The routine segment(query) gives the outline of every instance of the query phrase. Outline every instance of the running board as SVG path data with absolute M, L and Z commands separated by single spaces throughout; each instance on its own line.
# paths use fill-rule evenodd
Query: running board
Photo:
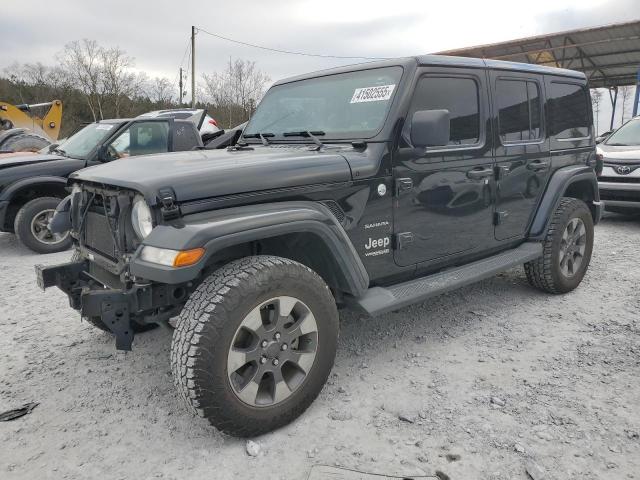
M 355 300 L 355 304 L 372 316 L 380 315 L 406 306 L 415 303 L 421 302 L 431 297 L 465 286 L 490 277 L 505 270 L 535 259 L 541 257 L 543 252 L 542 244 L 537 242 L 527 242 L 518 247 L 472 263 L 433 274 L 389 287 L 371 287 L 360 297 Z

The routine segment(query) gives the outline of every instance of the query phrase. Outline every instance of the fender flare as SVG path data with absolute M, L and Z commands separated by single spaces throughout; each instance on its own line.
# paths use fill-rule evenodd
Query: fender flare
M 571 166 L 563 167 L 555 171 L 550 178 L 531 225 L 529 238 L 533 240 L 543 240 L 546 234 L 551 217 L 567 190 L 573 184 L 580 181 L 588 181 L 591 185 L 593 192 L 593 200 L 594 205 L 588 205 L 594 217 L 594 224 L 600 220 L 601 208 L 599 201 L 599 192 L 597 178 L 593 168 L 585 165 L 573 165 Z
M 156 226 L 135 253 L 130 264 L 130 274 L 150 280 L 172 284 L 188 282 L 196 278 L 206 265 L 209 258 L 217 252 L 225 248 L 253 241 L 294 233 L 310 233 L 316 235 L 326 245 L 336 261 L 348 293 L 355 296 L 362 294 L 369 287 L 369 276 L 359 256 L 344 229 L 326 206 L 316 202 L 301 201 L 242 206 L 208 212 L 204 214 L 196 214 L 183 218 L 184 224 L 179 226 L 163 225 Z M 205 256 L 197 264 L 188 267 L 174 268 L 145 262 L 138 257 L 144 245 L 175 250 L 185 250 L 204 246 L 206 251 Z
M 41 184 L 56 184 L 65 187 L 67 184 L 67 179 L 63 177 L 53 176 L 38 176 L 36 177 L 32 177 L 21 179 L 10 184 L 4 189 L 0 195 L 0 201 L 11 201 L 16 192 L 26 187 Z

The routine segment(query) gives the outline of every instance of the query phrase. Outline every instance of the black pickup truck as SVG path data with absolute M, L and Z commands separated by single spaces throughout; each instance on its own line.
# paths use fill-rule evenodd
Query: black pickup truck
M 73 261 L 57 266 L 35 268 L 41 288 L 57 286 L 69 296 L 70 304 L 90 323 L 114 334 L 117 348 L 130 350 L 135 333 L 178 316 L 171 347 L 171 364 L 176 385 L 190 408 L 224 431 L 241 436 L 256 435 L 284 425 L 302 413 L 318 395 L 332 368 L 338 339 L 338 308 L 351 307 L 370 315 L 380 315 L 523 264 L 530 284 L 553 295 L 568 292 L 580 285 L 591 259 L 595 225 L 602 214 L 594 166 L 596 159 L 590 100 L 584 75 L 573 71 L 479 59 L 421 56 L 339 68 L 282 80 L 268 91 L 237 144 L 225 150 L 184 152 L 92 167 L 70 175 L 72 194 L 59 207 L 55 218 L 59 232 L 69 229 L 76 251 Z
M 0 154 L 0 232 L 14 232 L 25 246 L 38 253 L 52 253 L 68 249 L 73 241 L 68 234 L 54 234 L 47 228 L 57 203 L 68 194 L 66 190 L 67 177 L 73 172 L 88 166 L 97 165 L 117 159 L 152 154 L 189 150 L 204 146 L 194 120 L 181 120 L 164 117 L 152 118 L 142 118 L 106 120 L 95 123 L 91 123 L 62 143 L 49 146 L 39 153 L 22 153 Z

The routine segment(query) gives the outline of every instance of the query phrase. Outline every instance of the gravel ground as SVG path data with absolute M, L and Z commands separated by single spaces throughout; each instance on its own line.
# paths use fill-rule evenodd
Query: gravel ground
M 586 279 L 576 291 L 564 296 L 550 296 L 529 288 L 522 269 L 515 269 L 484 282 L 372 320 L 343 311 L 339 352 L 331 379 L 312 407 L 292 425 L 254 440 L 257 445 L 223 435 L 186 411 L 172 384 L 169 368 L 170 330 L 160 329 L 136 337 L 133 353 L 115 352 L 113 339 L 78 319 L 59 290 L 40 292 L 35 285 L 33 264 L 65 262 L 70 253 L 36 256 L 17 244 L 13 236 L 0 234 L 0 412 L 33 401 L 41 404 L 28 415 L 0 425 L 0 479 L 84 478 L 217 478 L 306 479 L 313 464 L 335 465 L 390 475 L 433 475 L 453 479 L 529 479 L 564 479 L 640 478 L 640 333 L 637 256 L 640 221 L 610 216 L 597 227 L 594 257 Z

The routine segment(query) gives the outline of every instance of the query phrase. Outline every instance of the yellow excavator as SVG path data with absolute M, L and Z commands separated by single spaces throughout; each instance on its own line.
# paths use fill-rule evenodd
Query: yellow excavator
M 62 116 L 62 102 L 57 99 L 47 103 L 15 105 L 0 101 L 0 153 L 23 152 L 35 152 L 55 142 L 58 138 Z M 40 111 L 47 109 L 41 117 L 33 111 Z

